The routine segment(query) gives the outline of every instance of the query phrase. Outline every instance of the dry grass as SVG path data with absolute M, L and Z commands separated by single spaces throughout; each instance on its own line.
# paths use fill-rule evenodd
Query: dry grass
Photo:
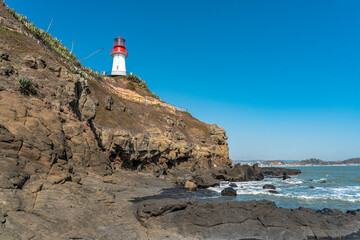
M 154 127 L 164 132 L 171 130 L 175 132 L 180 132 L 185 135 L 187 142 L 194 142 L 202 136 L 205 137 L 209 137 L 209 125 L 196 119 L 188 113 L 178 111 L 174 112 L 165 107 L 154 105 L 147 105 L 143 103 L 139 103 L 126 100 L 113 93 L 109 93 L 99 82 L 93 81 L 89 81 L 89 85 L 92 93 L 97 99 L 99 103 L 96 109 L 95 125 L 96 124 L 103 128 L 119 129 L 128 130 L 134 133 L 143 133 Z M 111 111 L 105 110 L 105 99 L 110 95 L 113 97 L 114 103 Z M 174 125 L 168 125 L 164 119 L 166 117 L 170 117 L 175 123 Z M 128 112 L 123 112 L 121 106 L 124 105 L 131 110 L 132 114 L 131 116 Z M 125 84 L 126 79 L 117 78 L 116 80 L 119 85 Z M 177 120 L 181 120 L 185 123 L 186 127 L 176 125 Z

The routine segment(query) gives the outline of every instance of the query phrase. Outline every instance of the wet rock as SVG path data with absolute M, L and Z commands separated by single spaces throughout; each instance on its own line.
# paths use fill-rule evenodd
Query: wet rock
M 276 187 L 274 185 L 266 184 L 263 186 L 263 189 L 276 189 Z
M 232 187 L 236 187 L 234 188 L 238 187 L 237 184 L 233 183 L 230 183 L 229 186 Z
M 282 179 L 283 177 L 283 181 L 284 180 L 292 178 L 286 174 L 288 173 L 284 173 Z
M 226 167 L 226 168 L 215 170 L 213 173 L 213 175 L 216 179 L 224 181 L 258 181 L 263 180 L 264 176 L 260 173 L 260 169 L 256 163 L 252 166 L 236 164 L 231 168 Z
M 267 176 L 282 177 L 284 174 L 285 173 L 288 175 L 296 175 L 301 174 L 301 170 L 297 169 L 284 168 L 268 167 L 263 167 L 259 169 L 261 169 L 261 173 Z
M 279 192 L 274 190 L 269 190 L 269 192 L 275 194 L 279 194 Z
M 226 196 L 235 196 L 237 195 L 236 190 L 232 189 L 234 188 L 229 187 L 227 188 L 226 188 L 221 191 L 221 195 Z
M 313 186 L 309 186 L 309 188 L 316 188 Z
M 348 214 L 356 215 L 360 210 L 359 208 L 356 212 L 355 210 L 349 210 L 345 212 Z

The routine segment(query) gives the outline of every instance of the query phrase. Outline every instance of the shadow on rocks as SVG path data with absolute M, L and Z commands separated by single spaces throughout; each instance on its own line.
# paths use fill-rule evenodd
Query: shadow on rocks
M 186 189 L 183 187 L 174 187 L 176 188 L 171 188 L 163 189 L 161 193 L 156 195 L 143 197 L 137 197 L 130 201 L 133 203 L 138 203 L 142 201 L 149 200 L 172 199 L 195 199 L 200 202 L 211 201 L 211 199 L 217 199 L 217 197 L 216 193 L 210 190 L 204 189 L 200 189 L 196 191 L 190 191 Z

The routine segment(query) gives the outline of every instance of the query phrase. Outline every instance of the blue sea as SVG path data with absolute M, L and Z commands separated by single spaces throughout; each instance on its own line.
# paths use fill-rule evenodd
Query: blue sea
M 233 198 L 231 197 L 225 197 L 220 195 L 221 190 L 229 186 L 229 182 L 222 182 L 219 187 L 210 188 L 215 194 L 216 201 L 227 201 L 266 200 L 274 201 L 278 207 L 289 208 L 308 207 L 306 208 L 321 209 L 325 208 L 340 209 L 341 211 L 360 209 L 360 166 L 302 166 L 300 167 L 286 167 L 299 169 L 303 172 L 299 175 L 292 175 L 291 179 L 283 180 L 280 178 L 270 178 L 266 177 L 263 181 L 236 182 L 238 187 L 234 188 L 237 192 L 238 196 Z M 264 184 L 271 184 L 275 186 L 279 194 L 274 194 L 262 188 Z M 315 188 L 308 188 L 312 186 Z

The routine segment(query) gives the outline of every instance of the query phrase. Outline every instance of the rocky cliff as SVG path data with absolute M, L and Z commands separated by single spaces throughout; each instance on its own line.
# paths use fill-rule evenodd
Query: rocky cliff
M 54 46 L 45 41 L 40 33 L 36 35 L 33 30 L 10 14 L 5 5 L 0 4 L 0 129 L 1 133 L 0 142 L 1 162 L 10 167 L 1 169 L 1 187 L 11 188 L 34 187 L 38 189 L 56 183 L 67 181 L 78 181 L 79 175 L 91 171 L 101 175 L 106 175 L 119 168 L 153 173 L 158 176 L 167 174 L 171 169 L 182 168 L 195 172 L 199 169 L 209 169 L 230 164 L 225 131 L 220 127 L 204 123 L 192 117 L 189 113 L 180 111 L 156 98 L 142 81 L 138 82 L 126 77 L 110 78 L 96 75 L 80 65 L 78 61 L 65 58 L 56 52 L 63 45 Z M 129 99 L 128 94 L 146 99 L 146 102 L 136 101 L 135 97 Z

